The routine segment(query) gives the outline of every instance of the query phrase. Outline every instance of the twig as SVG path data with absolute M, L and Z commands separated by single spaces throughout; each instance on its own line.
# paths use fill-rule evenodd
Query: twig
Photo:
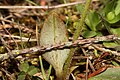
M 89 58 L 87 58 L 86 63 L 86 71 L 85 80 L 88 80 L 88 64 Z
M 10 37 L 18 39 L 20 39 L 20 36 L 9 35 L 3 34 L 0 33 L 0 36 L 6 37 Z M 24 40 L 28 40 L 28 38 L 24 37 L 21 38 Z
M 0 6 L 0 9 L 17 9 L 15 8 L 19 9 L 17 8 L 22 9 L 20 8 L 29 9 L 48 9 L 59 8 L 69 6 L 76 5 L 81 3 L 85 3 L 85 1 L 80 1 L 78 2 L 69 3 L 65 4 L 62 4 L 54 6 Z
M 0 18 L 0 21 L 2 21 L 10 23 L 15 23 L 9 20 L 7 20 L 4 18 Z
M 3 21 L 0 22 L 4 25 L 6 23 Z M 1 15 L 0 18 L 3 19 L 3 15 Z
M 4 25 L 0 25 L 0 31 L 1 29 L 10 28 L 17 28 L 17 30 L 20 26 L 22 30 L 24 32 L 31 33 L 35 34 L 35 31 L 26 27 L 27 26 L 14 24 L 10 25 L 6 24 Z
M 93 72 L 95 71 L 94 67 L 91 62 L 89 58 L 88 61 L 89 65 Z M 88 56 L 86 52 L 83 48 L 81 48 L 84 55 L 87 56 Z
M 96 43 L 102 41 L 109 41 L 120 40 L 120 38 L 115 36 L 116 35 L 110 35 L 108 36 L 98 37 L 86 39 L 81 39 L 83 40 L 79 39 L 81 40 L 77 40 L 73 42 L 67 42 L 54 45 L 48 46 L 43 46 L 45 47 L 39 46 L 37 46 L 25 49 L 19 50 L 13 50 L 12 53 L 14 57 L 16 57 L 20 55 L 32 53 L 39 52 L 37 51 L 42 52 L 38 54 L 40 55 L 44 53 L 44 52 L 53 50 L 67 48 L 72 47 L 76 47 L 80 45 L 83 45 L 92 43 Z M 11 56 L 7 55 L 7 53 L 4 54 L 0 54 L 0 61 L 2 61 L 9 58 Z M 118 57 L 119 55 L 120 57 L 120 53 L 116 53 L 119 54 Z
M 4 30 L 8 35 L 9 33 L 9 36 L 13 41 L 16 45 L 17 49 L 18 48 L 18 44 L 16 43 L 14 38 L 12 37 L 11 36 L 11 35 L 7 29 L 4 29 Z M 7 44 L 7 43 L 6 42 L 6 44 Z
M 9 52 L 7 53 L 9 56 L 9 58 L 14 58 L 14 57 L 11 51 L 6 43 L 2 37 L 0 35 L 0 39 L 7 50 Z
M 10 38 L 8 37 L 15 38 L 14 40 L 9 40 L 5 42 L 8 43 L 12 43 L 17 42 L 15 43 L 21 42 L 21 40 L 17 40 L 15 39 L 20 39 L 21 37 L 19 36 L 10 35 L 2 34 L 0 32 L 0 36 L 5 37 L 6 37 Z M 23 42 L 27 42 L 29 39 L 29 42 L 37 41 L 38 40 L 34 39 L 29 38 L 31 39 L 24 37 L 22 37 L 22 39 Z
M 97 45 L 93 44 L 92 45 L 93 47 L 100 51 L 104 52 L 108 52 L 114 55 L 120 56 L 120 52 L 119 54 L 117 51 L 112 51 L 112 50 L 99 47 Z
M 0 71 L 4 72 L 8 78 L 6 79 L 10 78 L 8 79 L 13 80 L 13 76 L 12 78 L 11 74 L 9 74 L 9 72 L 3 68 L 0 67 Z
M 27 39 L 29 40 L 25 39 L 23 39 L 22 38 L 22 42 L 29 42 L 27 41 L 32 42 L 36 42 L 38 40 L 34 39 Z M 14 43 L 14 41 L 13 40 L 9 40 L 5 43 Z M 20 43 L 21 41 L 21 40 L 15 40 L 16 43 Z

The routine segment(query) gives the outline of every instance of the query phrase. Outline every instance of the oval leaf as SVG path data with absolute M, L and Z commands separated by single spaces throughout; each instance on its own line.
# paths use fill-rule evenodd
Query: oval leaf
M 68 41 L 67 32 L 67 31 L 64 24 L 60 19 L 56 13 L 54 12 L 53 11 L 45 22 L 42 29 L 41 28 L 40 41 L 40 45 L 43 46 L 47 46 L 54 45 L 59 43 Z M 63 66 L 67 58 L 69 53 L 69 49 L 64 49 L 62 50 L 52 50 L 51 52 L 47 52 L 44 54 L 43 55 L 43 56 L 46 60 L 47 61 L 53 66 L 56 72 L 56 76 L 58 77 L 62 76 L 62 72 Z
M 120 68 L 108 68 L 106 71 L 94 77 L 92 77 L 89 79 L 87 80 L 120 80 Z
M 109 12 L 107 15 L 107 19 L 110 20 L 114 19 L 115 17 L 115 16 L 114 12 Z
M 120 12 L 120 0 L 118 0 L 117 5 L 115 9 L 115 13 L 117 16 Z
M 111 24 L 118 22 L 120 19 L 120 14 L 116 15 L 112 20 L 108 20 L 107 18 L 107 21 Z
M 96 28 L 99 23 L 100 23 L 100 19 L 98 15 L 95 11 L 91 11 L 87 16 L 85 22 L 92 31 L 96 31 L 97 29 Z
M 116 48 L 114 47 L 118 46 L 120 45 L 114 42 L 103 42 L 103 45 L 107 48 Z
M 92 31 L 86 30 L 88 31 L 84 31 L 82 35 L 84 38 L 88 38 L 96 36 L 98 34 L 94 31 Z
M 114 34 L 120 37 L 120 28 L 111 28 L 111 30 L 113 33 Z

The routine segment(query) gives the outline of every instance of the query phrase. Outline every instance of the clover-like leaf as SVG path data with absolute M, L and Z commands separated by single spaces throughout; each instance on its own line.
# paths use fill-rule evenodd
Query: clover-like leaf
M 38 72 L 36 71 L 38 71 L 36 67 L 32 66 L 30 66 L 27 73 L 32 76 L 36 73 Z
M 26 62 L 22 63 L 21 63 L 19 67 L 20 70 L 26 72 L 27 72 L 29 68 L 29 64 Z
M 26 74 L 24 71 L 21 71 L 18 75 L 18 76 L 17 80 L 25 80 Z

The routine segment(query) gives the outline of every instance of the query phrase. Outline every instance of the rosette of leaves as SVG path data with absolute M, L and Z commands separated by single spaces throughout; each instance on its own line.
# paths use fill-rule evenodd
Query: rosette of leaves
M 40 39 L 40 46 L 48 46 L 58 44 L 62 42 L 64 42 L 68 41 L 67 32 L 65 25 L 61 20 L 58 15 L 55 11 L 52 11 L 45 22 L 41 30 Z M 68 49 L 63 49 L 59 50 L 57 49 L 55 50 L 54 50 L 47 52 L 42 55 L 44 59 L 50 63 L 52 65 L 56 72 L 56 75 L 58 80 L 62 80 L 63 66 L 68 56 L 70 50 Z

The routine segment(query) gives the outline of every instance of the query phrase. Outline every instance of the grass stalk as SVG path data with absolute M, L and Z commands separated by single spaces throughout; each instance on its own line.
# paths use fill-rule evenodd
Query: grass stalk
M 47 80 L 49 80 L 52 68 L 52 65 L 50 65 L 48 71 L 48 75 Z
M 85 18 L 87 14 L 89 7 L 90 3 L 91 5 L 91 0 L 87 0 L 85 6 L 84 10 L 81 17 L 79 25 L 78 25 L 76 30 L 73 36 L 73 41 L 77 40 L 81 33 L 84 25 Z M 72 48 L 71 47 L 69 55 L 66 61 L 64 68 L 64 75 L 63 79 L 65 80 L 69 80 L 69 76 L 70 72 L 69 69 L 70 71 L 69 67 L 70 69 L 70 64 L 72 60 L 73 55 L 74 55 L 75 50 L 76 49 Z
M 42 73 L 44 80 L 48 80 L 47 79 L 45 72 L 42 61 L 42 57 L 40 56 L 39 55 L 40 64 Z

